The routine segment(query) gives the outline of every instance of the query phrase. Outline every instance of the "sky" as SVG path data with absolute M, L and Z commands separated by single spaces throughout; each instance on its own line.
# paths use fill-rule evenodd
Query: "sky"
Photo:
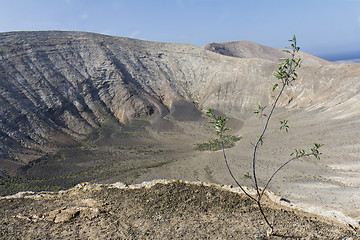
M 246 40 L 255 42 L 271 47 L 282 48 L 288 45 L 287 40 L 296 35 L 301 50 L 330 60 L 334 60 L 350 58 L 360 58 L 360 0 L 216 0 L 0 0 L 0 32 L 44 30 L 60 30 L 83 31 L 162 42 L 185 43 L 202 46 L 208 43 Z

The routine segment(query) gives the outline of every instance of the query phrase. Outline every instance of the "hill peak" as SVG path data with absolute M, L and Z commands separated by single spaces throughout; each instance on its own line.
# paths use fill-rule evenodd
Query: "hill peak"
M 282 49 L 274 48 L 266 46 L 250 41 L 229 41 L 231 42 L 215 43 L 210 43 L 203 46 L 204 49 L 217 53 L 228 56 L 240 58 L 257 58 L 264 59 L 277 62 L 281 58 L 288 57 L 286 53 Z M 325 60 L 304 52 L 300 52 L 300 55 L 305 65 L 327 65 L 332 63 Z

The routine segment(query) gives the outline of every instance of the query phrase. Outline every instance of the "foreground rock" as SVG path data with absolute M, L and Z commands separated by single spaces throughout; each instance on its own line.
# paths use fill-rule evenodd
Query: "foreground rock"
M 176 181 L 167 181 L 167 183 L 158 183 L 150 187 L 130 188 L 124 185 L 96 185 L 85 183 L 69 190 L 57 193 L 21 194 L 0 199 L 0 239 L 118 239 L 168 239 L 172 238 L 181 239 L 265 239 L 266 226 L 259 214 L 256 205 L 247 198 L 243 196 L 215 186 L 206 186 L 202 184 L 193 184 Z M 353 228 L 334 222 L 330 222 L 322 217 L 282 207 L 274 203 L 267 203 L 266 211 L 276 226 L 276 234 L 268 239 L 357 239 L 356 232 Z

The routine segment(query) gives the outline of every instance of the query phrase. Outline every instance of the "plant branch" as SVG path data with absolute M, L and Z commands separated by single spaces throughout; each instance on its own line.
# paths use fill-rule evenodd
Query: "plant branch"
M 267 218 L 264 211 L 263 210 L 262 205 L 260 201 L 257 201 L 257 204 L 259 208 L 259 210 L 265 221 L 268 226 L 270 227 L 271 231 L 272 233 L 273 231 L 273 227 L 272 225 Z
M 238 186 L 244 193 L 247 196 L 254 201 L 258 201 L 248 193 L 237 180 L 235 176 L 233 174 L 229 166 L 226 155 L 224 145 L 222 138 L 222 132 L 220 135 L 220 138 L 222 146 L 223 157 L 227 168 L 230 175 L 235 182 Z
M 257 152 L 259 145 L 262 141 L 264 136 L 273 113 L 278 101 L 284 90 L 286 85 L 284 84 L 283 83 L 280 91 L 272 106 L 269 114 L 267 117 L 267 119 L 261 134 L 258 138 L 254 147 L 253 158 L 252 162 L 253 164 L 252 169 L 253 167 L 253 174 L 255 186 L 255 188 L 257 192 L 258 197 L 260 197 L 260 193 L 257 179 L 256 170 L 256 162 Z
M 314 155 L 314 153 L 307 153 L 309 154 L 305 154 L 301 156 L 297 156 L 292 158 L 279 167 L 271 176 L 268 180 L 265 186 L 262 190 L 259 201 L 261 199 L 264 194 L 265 190 L 267 189 L 270 183 L 276 174 L 284 167 L 289 163 L 295 160 L 299 159 L 303 157 L 308 157 Z
M 226 117 L 215 115 L 212 109 L 208 110 L 207 115 L 213 120 L 209 122 L 212 123 L 215 129 L 216 133 L 220 138 L 224 160 L 228 171 L 235 182 L 240 188 L 244 194 L 252 200 L 255 201 L 264 220 L 271 230 L 273 234 L 273 226 L 268 220 L 261 202 L 262 198 L 274 177 L 281 170 L 289 163 L 300 158 L 312 156 L 319 160 L 321 155 L 319 148 L 324 144 L 315 143 L 311 149 L 311 152 L 307 153 L 302 149 L 297 149 L 289 156 L 296 155 L 280 166 L 270 177 L 267 181 L 265 187 L 260 189 L 257 176 L 257 168 L 256 164 L 257 160 L 257 155 L 259 148 L 263 143 L 265 134 L 268 129 L 270 120 L 281 96 L 285 90 L 286 86 L 291 85 L 293 81 L 295 81 L 297 77 L 296 69 L 300 66 L 301 58 L 295 59 L 295 55 L 298 53 L 300 48 L 296 44 L 296 38 L 294 35 L 293 38 L 288 41 L 292 42 L 291 46 L 284 50 L 283 51 L 290 54 L 290 58 L 282 58 L 277 70 L 273 75 L 280 81 L 273 85 L 272 91 L 275 91 L 280 85 L 281 87 L 270 109 L 269 114 L 264 114 L 264 110 L 267 106 L 261 106 L 259 103 L 253 112 L 260 118 L 266 117 L 266 121 L 263 127 L 261 134 L 257 138 L 256 143 L 252 144 L 253 148 L 252 164 L 253 178 L 252 180 L 255 186 L 256 196 L 251 196 L 237 180 L 232 172 L 227 159 L 224 146 L 223 133 L 230 129 L 225 127 L 227 121 Z M 281 125 L 280 130 L 285 129 L 286 133 L 289 129 L 288 120 L 280 121 Z M 244 177 L 250 178 L 249 173 L 245 173 Z

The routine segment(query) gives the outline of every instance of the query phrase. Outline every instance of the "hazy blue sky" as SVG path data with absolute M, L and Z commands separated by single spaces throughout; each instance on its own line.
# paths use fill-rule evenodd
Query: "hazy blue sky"
M 269 46 L 282 48 L 287 45 L 287 40 L 295 33 L 302 50 L 320 56 L 325 56 L 342 53 L 358 53 L 360 59 L 360 0 L 212 0 L 0 0 L 0 32 L 27 30 L 67 30 L 86 31 L 155 41 L 188 43 L 201 46 L 207 43 L 243 40 L 249 40 Z

